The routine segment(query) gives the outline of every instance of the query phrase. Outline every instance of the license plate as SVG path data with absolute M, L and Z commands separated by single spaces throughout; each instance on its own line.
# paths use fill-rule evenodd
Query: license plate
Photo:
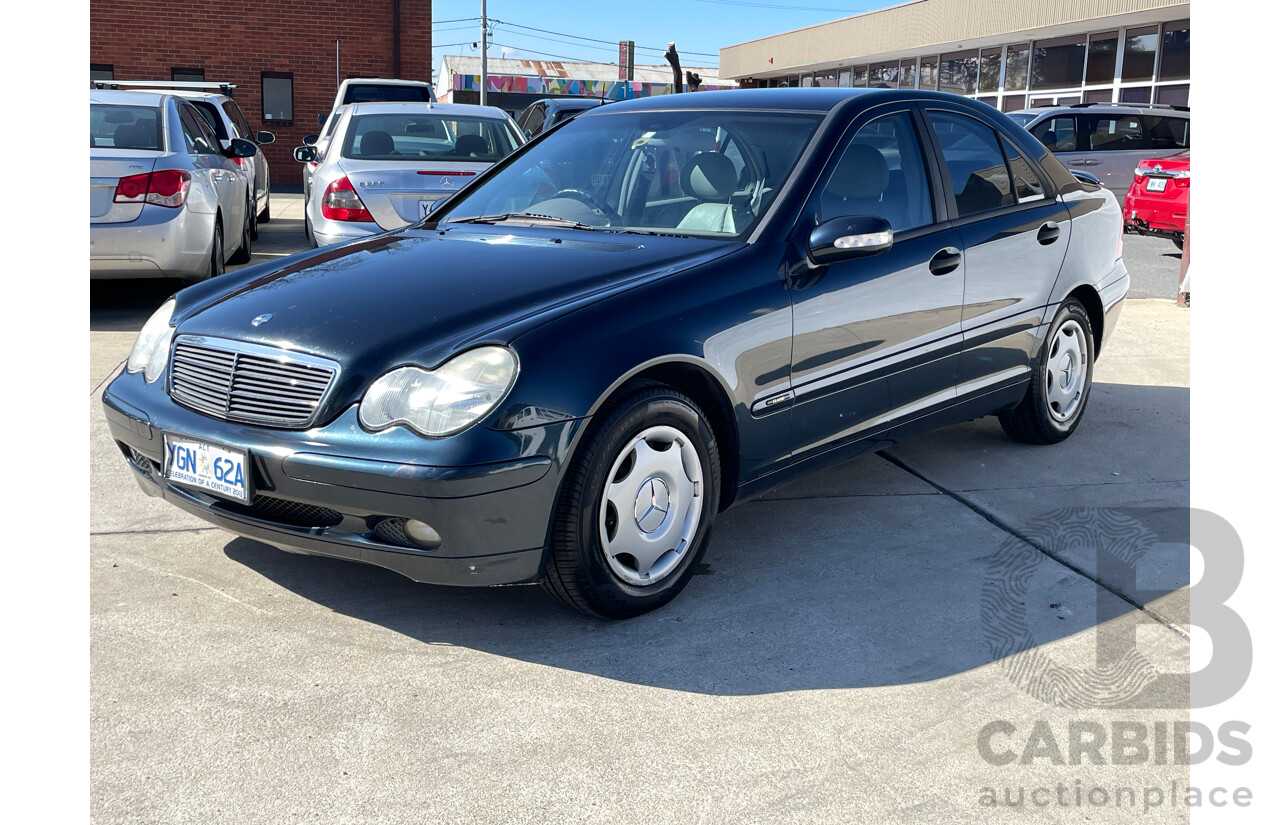
M 420 217 L 425 218 L 428 213 L 436 201 L 434 200 L 420 200 L 419 203 L 420 213 Z
M 166 433 L 164 475 L 167 480 L 197 487 L 219 495 L 248 503 L 249 499 L 247 452 Z
M 1149 191 L 1164 191 L 1168 180 L 1164 178 L 1149 178 L 1147 182 L 1146 189 Z

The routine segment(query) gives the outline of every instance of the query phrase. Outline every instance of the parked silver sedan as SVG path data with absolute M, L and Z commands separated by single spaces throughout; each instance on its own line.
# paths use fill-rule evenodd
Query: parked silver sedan
M 229 250 L 231 263 L 247 262 L 251 254 L 252 195 L 248 177 L 232 159 L 251 157 L 257 150 L 254 144 L 236 137 L 225 152 L 205 121 L 188 102 L 171 94 L 105 90 L 90 92 L 90 272 L 91 278 L 174 278 L 192 282 L 221 274 Z
M 414 103 L 370 103 L 349 105 L 340 117 L 323 155 L 316 146 L 297 147 L 294 158 L 303 163 L 316 162 L 305 210 L 306 232 L 316 246 L 345 242 L 408 225 L 422 219 L 436 202 L 454 193 L 491 164 L 507 156 L 525 141 L 513 120 L 501 109 L 460 104 Z

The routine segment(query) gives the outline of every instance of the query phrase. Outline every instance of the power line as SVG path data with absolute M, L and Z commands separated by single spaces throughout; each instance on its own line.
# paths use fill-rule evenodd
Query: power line
M 605 44 L 616 48 L 617 42 L 547 30 L 513 23 L 506 21 L 491 19 L 491 23 L 506 25 L 511 27 L 571 38 L 577 40 Z M 706 53 L 691 51 L 684 51 L 680 53 L 684 54 L 718 58 L 719 54 Z M 637 46 L 637 50 L 654 51 L 661 53 L 665 53 L 665 48 L 647 47 Z
M 814 7 L 787 5 L 771 3 L 749 2 L 745 0 L 694 0 L 698 2 L 720 5 L 729 5 L 764 9 L 794 11 L 828 12 L 854 14 L 869 11 L 866 9 L 842 9 L 826 7 Z
M 438 24 L 442 24 L 462 22 L 473 21 L 479 21 L 480 17 L 471 17 L 467 18 L 463 18 L 447 20 L 433 20 L 432 23 L 433 27 Z

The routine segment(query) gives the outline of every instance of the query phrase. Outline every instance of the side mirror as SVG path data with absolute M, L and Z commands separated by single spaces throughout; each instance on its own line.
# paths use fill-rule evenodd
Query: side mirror
M 891 248 L 893 243 L 893 232 L 888 221 L 878 217 L 838 217 L 820 224 L 811 231 L 808 240 L 808 253 L 811 260 L 818 264 L 827 264 L 880 254 Z
M 301 163 L 306 163 L 315 162 L 317 155 L 316 147 L 309 145 L 303 145 L 295 148 L 293 155 L 295 160 Z
M 267 131 L 259 131 L 256 136 L 256 142 L 260 145 L 264 145 L 274 143 L 276 138 L 273 132 Z
M 240 138 L 233 138 L 230 142 L 230 146 L 227 152 L 228 156 L 235 158 L 252 158 L 257 154 L 258 148 L 253 142 Z
M 1088 172 L 1073 169 L 1071 172 L 1074 177 L 1081 182 L 1100 187 L 1102 186 L 1100 179 Z
M 313 134 L 304 137 L 304 144 L 310 146 L 315 144 L 319 140 L 319 135 Z

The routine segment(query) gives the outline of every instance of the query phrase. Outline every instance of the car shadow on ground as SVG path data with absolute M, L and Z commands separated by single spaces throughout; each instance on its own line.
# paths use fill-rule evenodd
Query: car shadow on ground
M 1173 409 L 1184 440 L 1188 389 L 1100 384 L 1085 425 L 1062 446 L 1038 448 L 1010 443 L 988 417 L 905 443 L 897 459 L 919 463 L 918 453 L 945 450 L 953 467 L 938 466 L 940 479 L 965 462 L 982 463 L 991 502 L 981 485 L 958 495 L 992 511 L 1037 549 L 946 491 L 893 479 L 894 491 L 884 494 L 886 457 L 867 455 L 779 490 L 774 498 L 746 502 L 720 515 L 711 546 L 690 586 L 667 607 L 627 622 L 603 622 L 567 611 L 536 587 L 468 589 L 420 585 L 377 567 L 289 553 L 240 537 L 225 545 L 226 556 L 308 600 L 428 644 L 446 644 L 624 681 L 698 693 L 740 695 L 794 690 L 883 686 L 940 679 L 1110 623 L 1152 624 L 1151 616 L 1135 608 L 1188 585 L 1186 486 L 1156 478 L 1170 468 L 1154 467 L 1143 480 L 1108 483 L 1113 474 L 1097 455 L 1137 455 L 1133 429 L 1116 423 L 1151 408 Z M 1041 462 L 1051 483 L 1039 492 L 1019 477 L 1030 463 Z M 999 487 L 1002 466 L 1015 486 Z M 1074 478 L 1062 478 L 1062 467 L 1077 467 Z

